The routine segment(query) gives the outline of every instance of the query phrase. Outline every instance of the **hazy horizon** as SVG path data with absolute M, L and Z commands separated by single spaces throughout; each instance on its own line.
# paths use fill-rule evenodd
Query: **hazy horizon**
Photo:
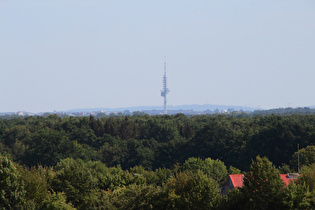
M 32 113 L 36 114 L 37 113 L 41 113 L 68 112 L 95 112 L 102 111 L 107 112 L 134 111 L 155 110 L 159 110 L 163 111 L 164 108 L 163 105 L 151 105 L 143 106 L 139 105 L 141 106 L 121 107 L 74 107 L 70 109 L 64 110 L 51 110 L 35 112 L 30 111 L 26 110 L 17 110 L 13 111 L 1 112 L 0 113 L 15 113 L 19 112 Z M 309 106 L 287 107 L 278 107 L 267 109 L 255 107 L 241 106 L 235 105 L 203 104 L 184 104 L 182 105 L 167 105 L 167 109 L 170 110 L 183 110 L 204 111 L 208 111 L 206 110 L 214 111 L 217 109 L 226 110 L 231 109 L 229 108 L 236 110 L 234 111 L 242 110 L 251 112 L 251 111 L 279 109 L 285 109 L 289 108 L 293 109 L 300 108 L 304 108 L 306 107 L 314 110 L 315 106 Z
M 313 81 L 315 77 L 315 2 L 311 0 L 293 1 L 295 0 L 259 1 L 242 0 L 238 1 L 203 0 L 199 1 L 177 0 L 146 1 L 142 0 L 126 1 L 116 0 L 100 1 L 69 0 L 41 1 L 37 0 L 23 1 L 0 0 L 0 70 L 1 74 L 0 87 L 0 112 L 26 111 L 30 112 L 61 111 L 78 108 L 101 107 L 115 108 L 120 107 L 151 106 L 163 106 L 163 100 L 161 96 L 164 56 L 166 56 L 169 92 L 167 105 L 199 104 L 219 104 L 267 109 L 290 107 L 307 107 L 315 105 L 315 100 L 312 96 L 315 92 L 315 85 Z

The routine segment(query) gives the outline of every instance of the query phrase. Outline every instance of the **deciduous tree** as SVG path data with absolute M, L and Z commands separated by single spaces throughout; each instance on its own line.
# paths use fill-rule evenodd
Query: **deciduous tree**
M 7 157 L 0 155 L 0 208 L 3 209 L 16 209 L 20 206 L 24 204 L 24 190 L 22 185 L 19 181 L 17 172 L 16 168 L 11 160 L 10 161 Z
M 257 156 L 255 161 L 253 161 L 250 167 L 250 172 L 246 173 L 244 177 L 243 187 L 240 190 L 243 195 L 246 199 L 247 203 L 244 203 L 244 209 L 287 209 L 287 206 L 285 204 L 286 195 L 285 190 L 285 186 L 282 180 L 279 175 L 279 171 L 275 167 L 266 157 L 261 158 L 260 156 Z

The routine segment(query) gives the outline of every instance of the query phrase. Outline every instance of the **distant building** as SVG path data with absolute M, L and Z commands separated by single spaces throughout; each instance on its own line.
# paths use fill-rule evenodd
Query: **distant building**
M 241 188 L 243 185 L 243 181 L 244 175 L 242 174 L 233 174 L 229 175 L 228 179 L 225 184 L 223 188 L 222 189 L 222 194 L 227 194 L 228 190 L 236 189 L 237 188 Z
M 19 116 L 24 116 L 25 114 L 25 113 L 21 111 L 19 112 L 14 113 Z
M 201 114 L 198 112 L 196 112 L 192 110 L 169 110 L 168 109 L 167 114 L 171 115 L 175 115 L 181 113 L 187 115 Z M 162 115 L 164 114 L 164 110 L 142 110 L 141 112 L 151 115 Z
M 221 191 L 222 194 L 227 194 L 228 190 L 230 190 L 243 187 L 243 183 L 244 175 L 242 174 L 232 174 L 230 175 L 229 176 L 227 182 L 226 182 Z M 298 179 L 299 175 L 298 173 L 289 173 L 287 174 L 279 174 L 280 177 L 283 181 L 286 187 L 290 184 L 289 183 L 293 181 Z

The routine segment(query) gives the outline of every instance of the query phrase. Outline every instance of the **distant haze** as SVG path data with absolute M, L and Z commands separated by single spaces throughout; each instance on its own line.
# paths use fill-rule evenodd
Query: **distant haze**
M 208 110 L 212 111 L 216 109 L 220 109 L 225 110 L 230 109 L 234 109 L 238 111 L 240 110 L 247 111 L 252 111 L 256 110 L 255 108 L 247 107 L 236 106 L 216 105 L 205 104 L 203 105 L 188 105 L 172 106 L 168 106 L 167 109 L 170 110 L 187 110 L 200 111 L 204 111 Z M 63 110 L 70 113 L 73 112 L 88 112 L 101 111 L 108 112 L 127 111 L 125 110 L 133 111 L 154 110 L 163 110 L 163 106 L 138 106 L 134 107 L 127 107 L 107 108 L 81 108 L 69 110 Z
M 198 1 L 184 0 L 164 0 L 154 1 L 134 0 L 130 1 L 114 0 L 57 0 L 51 1 L 33 0 L 29 1 L 17 0 L 1 0 L 0 8 L 0 112 L 19 111 L 39 112 L 68 110 L 76 108 L 101 107 L 113 108 L 117 107 L 162 106 L 164 101 L 161 96 L 164 56 L 166 56 L 169 93 L 168 98 L 168 105 L 197 104 L 218 104 L 251 107 L 255 108 L 302 107 L 315 105 L 315 61 L 315 0 L 266 0 L 262 1 L 242 0 L 202 0 Z

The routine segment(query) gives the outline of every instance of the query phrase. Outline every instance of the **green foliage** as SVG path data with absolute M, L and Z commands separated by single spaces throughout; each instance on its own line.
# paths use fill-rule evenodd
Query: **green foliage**
M 228 174 L 241 174 L 241 170 L 236 168 L 232 166 L 231 165 L 228 169 Z
M 3 209 L 15 209 L 24 204 L 24 190 L 22 185 L 19 181 L 17 172 L 16 168 L 12 162 L 12 161 L 7 158 L 8 157 L 2 156 L 0 153 L 0 208 Z
M 129 168 L 136 165 L 141 165 L 148 169 L 152 169 L 151 164 L 152 166 L 152 162 L 154 159 L 154 153 L 151 149 L 148 143 L 146 144 L 141 141 L 135 140 L 136 139 L 132 139 L 127 142 L 127 147 L 129 155 L 126 158 L 122 165 L 125 167 L 123 168 Z M 151 146 L 155 144 L 154 143 L 153 141 Z
M 76 209 L 71 204 L 66 202 L 66 198 L 64 194 L 62 193 L 53 193 L 43 202 L 41 208 L 39 209 L 52 210 L 72 210 Z
M 179 138 L 179 133 L 175 123 L 174 123 L 170 120 L 163 119 L 159 119 L 159 118 L 154 116 L 150 119 L 143 125 L 143 129 L 141 131 L 140 138 L 145 139 L 154 139 L 158 141 L 159 142 L 168 142 Z
M 174 178 L 169 180 L 165 185 L 163 191 L 165 193 L 166 199 L 165 207 L 168 209 L 210 209 L 214 206 L 217 201 L 219 194 L 218 187 L 217 183 L 199 170 L 196 172 L 182 172 L 178 174 Z
M 182 169 L 185 171 L 197 172 L 199 170 L 201 171 L 209 177 L 213 179 L 221 186 L 224 184 L 228 175 L 228 172 L 223 162 L 219 160 L 212 160 L 211 158 L 207 158 L 204 160 L 197 158 L 192 157 L 192 158 L 187 159 L 183 164 Z
M 86 195 L 82 201 L 77 207 L 79 209 L 85 210 L 86 209 L 116 209 L 112 202 L 113 197 L 111 195 L 111 191 L 106 191 L 100 190 L 94 189 L 96 190 L 92 190 L 89 194 Z
M 279 173 L 282 174 L 287 174 L 293 172 L 293 171 L 290 167 L 290 166 L 286 164 L 282 164 L 282 165 L 278 167 Z
M 156 169 L 154 174 L 155 174 L 156 178 L 157 176 L 157 182 L 156 180 L 155 185 L 160 186 L 161 186 L 170 178 L 174 176 L 177 171 L 176 170 L 172 170 L 163 168 L 158 168 L 160 169 Z
M 309 190 L 308 186 L 304 183 L 300 181 L 298 182 L 300 183 L 291 182 L 287 189 L 286 190 L 286 200 L 284 201 L 287 207 L 291 209 L 311 209 L 315 206 L 314 194 L 312 197 L 312 193 Z
M 218 202 L 214 209 L 218 209 L 219 210 L 223 209 L 230 210 L 240 210 L 245 209 L 244 204 L 249 201 L 248 200 L 244 195 L 245 194 L 241 193 L 239 189 L 232 189 L 234 190 L 229 190 L 227 195 L 223 195 L 219 201 Z
M 102 147 L 100 148 L 99 152 L 100 160 L 105 163 L 109 166 L 116 166 L 122 164 L 126 157 L 128 153 L 127 152 L 127 146 L 126 142 L 124 142 L 117 140 L 109 135 L 107 135 L 103 137 L 104 139 L 104 143 Z
M 49 128 L 45 128 L 38 131 L 28 141 L 29 148 L 26 153 L 27 153 L 25 158 L 27 159 L 30 165 L 35 165 L 39 163 L 46 166 L 50 166 L 54 165 L 61 159 L 67 157 L 62 155 L 59 151 L 70 149 L 70 143 L 67 137 L 64 136 L 59 132 Z
M 300 166 L 306 165 L 304 166 L 309 166 L 315 163 L 315 146 L 311 145 L 308 146 L 299 150 L 299 156 Z M 295 152 L 292 156 L 292 158 L 290 162 L 292 168 L 297 168 L 298 164 L 298 152 Z
M 161 191 L 162 191 L 160 187 L 155 187 L 151 185 L 129 185 L 129 186 L 116 189 L 112 194 L 111 192 L 111 201 L 113 206 L 118 209 L 160 209 L 161 205 L 160 197 Z
M 244 181 L 243 186 L 240 190 L 244 197 L 248 199 L 244 206 L 247 209 L 288 209 L 284 202 L 285 196 L 285 191 L 284 184 L 279 175 L 279 171 L 273 165 L 266 157 L 261 158 L 260 156 L 257 156 L 255 161 L 253 161 L 250 167 L 250 172 L 246 173 L 244 177 Z
M 307 184 L 310 190 L 311 191 L 315 191 L 315 163 L 312 164 L 308 166 L 306 165 L 302 167 L 301 172 L 302 176 L 300 178 L 300 182 L 305 183 Z
M 260 118 L 258 122 L 259 127 L 256 132 L 252 137 L 246 144 L 246 153 L 253 159 L 256 155 L 260 155 L 268 157 L 272 162 L 278 166 L 282 165 L 284 163 L 288 164 L 289 161 L 292 155 L 296 150 L 297 143 L 299 143 L 306 146 L 305 142 L 307 141 L 310 143 L 315 141 L 313 140 L 307 140 L 311 137 L 310 127 L 302 124 L 298 117 L 292 117 L 268 116 L 270 117 Z
M 11 127 L 6 129 L 5 134 L 3 137 L 5 145 L 9 148 L 10 148 L 10 153 L 13 160 L 17 160 L 22 159 L 26 151 L 26 146 L 24 142 L 28 140 L 30 138 L 31 134 L 28 127 L 24 125 L 15 125 Z
M 59 162 L 54 169 L 40 166 L 29 168 L 17 165 L 17 171 L 13 163 L 3 156 L 0 156 L 3 164 L 1 168 L 6 168 L 11 170 L 0 170 L 11 173 L 10 179 L 15 181 L 10 183 L 7 178 L 5 184 L 0 185 L 7 188 L 0 193 L 6 192 L 6 195 L 20 195 L 19 200 L 14 197 L 7 197 L 5 202 L 0 203 L 2 208 L 45 209 L 173 209 L 302 209 L 311 209 L 315 208 L 314 171 L 314 165 L 301 167 L 303 174 L 297 182 L 292 182 L 286 189 L 279 175 L 277 170 L 267 158 L 257 157 L 250 167 L 250 172 L 245 174 L 244 187 L 239 189 L 230 191 L 228 195 L 220 196 L 219 192 L 218 183 L 207 174 L 200 170 L 210 173 L 213 162 L 225 165 L 224 163 L 210 158 L 205 160 L 194 158 L 189 159 L 181 166 L 175 166 L 173 170 L 167 169 L 158 169 L 150 172 L 140 165 L 123 171 L 120 167 L 107 167 L 99 161 L 88 161 L 69 159 L 65 159 Z
M 37 168 L 33 167 L 29 169 L 30 168 L 24 167 L 18 167 L 18 171 L 20 179 L 23 184 L 25 192 L 25 198 L 26 202 L 31 203 L 32 203 L 37 206 L 40 206 L 43 201 L 47 199 L 50 194 L 48 190 L 49 188 L 49 183 L 54 173 L 51 168 L 43 168 L 41 165 Z
M 86 209 L 90 208 L 109 209 L 121 208 L 142 209 L 193 208 L 192 203 L 200 208 L 236 209 L 271 208 L 313 208 L 315 195 L 314 172 L 313 174 L 315 135 L 315 115 L 268 116 L 229 115 L 205 116 L 187 116 L 180 114 L 172 116 L 151 116 L 147 115 L 121 116 L 73 117 L 52 115 L 48 114 L 42 117 L 32 117 L 0 119 L 0 150 L 16 163 L 7 166 L 5 184 L 0 186 L 6 188 L 10 193 L 1 198 L 27 209 L 50 209 L 71 208 Z M 296 147 L 298 143 L 301 147 L 300 154 L 302 175 L 297 183 L 285 189 L 279 181 L 278 172 L 266 158 L 259 158 L 251 164 L 250 172 L 245 173 L 244 189 L 234 190 L 226 196 L 218 197 L 214 186 L 223 185 L 228 174 L 238 174 L 242 171 L 248 171 L 251 160 L 258 155 L 267 156 L 282 173 L 292 172 L 289 165 L 296 169 Z M 14 165 L 20 165 L 16 170 Z M 228 171 L 225 165 L 229 166 Z
M 56 176 L 52 184 L 53 189 L 59 192 L 65 192 L 67 197 L 67 201 L 72 203 L 76 206 L 80 204 L 84 199 L 84 197 L 97 187 L 97 181 L 95 177 L 93 177 L 89 169 L 85 165 L 85 163 L 81 160 L 65 159 L 57 164 L 56 169 Z
M 294 154 L 297 143 L 302 147 L 315 144 L 315 116 L 307 115 L 277 116 L 273 115 L 264 117 L 259 116 L 251 117 L 247 116 L 243 117 L 217 116 L 187 116 L 180 114 L 172 116 L 150 116 L 146 115 L 103 117 L 59 117 L 55 115 L 46 115 L 42 117 L 32 117 L 5 119 L 0 119 L 0 151 L 7 153 L 13 160 L 28 166 L 35 166 L 39 164 L 47 166 L 53 166 L 62 159 L 67 158 L 81 159 L 85 161 L 92 160 L 99 160 L 111 167 L 121 165 L 124 170 L 137 165 L 141 165 L 150 170 L 154 170 L 158 168 L 170 168 L 177 163 L 183 163 L 186 159 L 193 157 L 218 159 L 242 170 L 247 170 L 252 158 L 259 154 L 266 156 L 278 166 L 289 163 L 290 158 Z

